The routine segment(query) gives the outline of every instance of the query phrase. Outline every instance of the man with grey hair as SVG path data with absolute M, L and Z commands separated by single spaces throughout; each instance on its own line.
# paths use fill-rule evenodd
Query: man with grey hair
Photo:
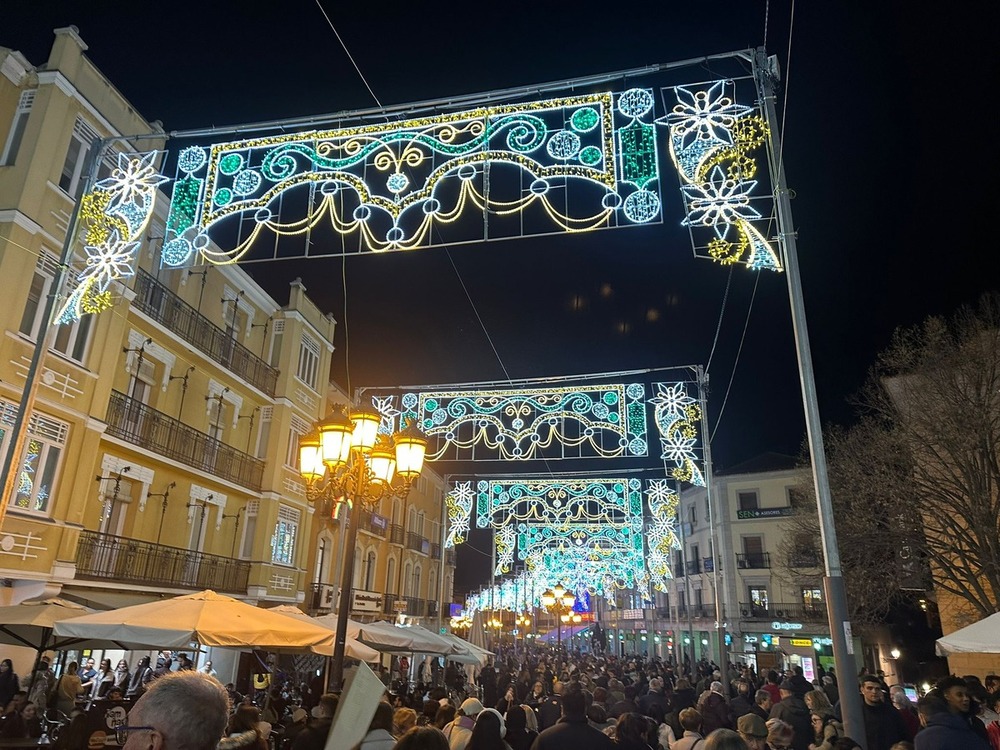
M 655 677 L 649 681 L 649 691 L 638 700 L 638 706 L 641 713 L 654 719 L 658 725 L 663 723 L 666 715 L 669 711 L 669 705 L 663 690 L 663 682 L 659 677 Z
M 224 735 L 229 715 L 230 703 L 226 690 L 214 677 L 195 671 L 180 671 L 167 674 L 154 680 L 129 713 L 127 726 L 118 729 L 118 741 L 124 745 L 123 750 L 214 750 Z

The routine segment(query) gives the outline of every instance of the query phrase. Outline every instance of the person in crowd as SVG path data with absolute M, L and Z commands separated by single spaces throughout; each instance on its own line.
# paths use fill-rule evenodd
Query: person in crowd
M 815 689 L 805 693 L 803 700 L 809 710 L 826 709 L 832 711 L 833 707 L 829 701 L 825 692 L 819 689 Z
M 120 659 L 115 667 L 113 679 L 113 686 L 119 688 L 123 693 L 128 689 L 130 680 L 130 672 L 128 662 L 124 659 Z
M 96 668 L 96 662 L 93 657 L 89 657 L 83 661 L 83 666 L 78 669 L 78 675 L 81 680 L 83 692 L 88 695 L 93 691 L 95 681 L 98 676 L 98 671 Z
M 170 651 L 160 651 L 157 657 L 153 671 L 154 677 L 161 677 L 171 672 L 173 661 L 172 656 Z
M 950 676 L 939 681 L 934 690 L 945 702 L 950 712 L 966 721 L 971 729 L 982 739 L 987 740 L 987 735 L 984 723 L 977 717 L 978 707 L 972 697 L 967 679 Z
M 688 679 L 682 677 L 676 680 L 673 696 L 673 708 L 679 714 L 684 708 L 694 708 L 696 699 L 695 692 Z
M 55 708 L 68 716 L 72 713 L 75 707 L 76 701 L 83 690 L 83 683 L 81 678 L 78 674 L 78 663 L 74 661 L 68 664 L 66 671 L 57 681 L 53 691 Z
M 770 692 L 766 690 L 760 689 L 755 692 L 754 699 L 753 713 L 759 716 L 766 722 L 770 717 L 770 712 L 773 704 Z
M 620 750 L 653 750 L 648 741 L 649 727 L 649 720 L 642 714 L 634 712 L 620 714 L 615 727 L 616 747 Z
M 380 701 L 370 722 L 368 731 L 359 744 L 355 746 L 355 750 L 393 750 L 396 744 L 396 738 L 392 735 L 393 721 L 393 707 L 385 701 Z
M 86 714 L 76 711 L 68 724 L 62 728 L 57 739 L 52 745 L 53 750 L 88 750 L 91 731 Z
M 635 699 L 637 691 L 635 685 L 630 684 L 623 687 L 623 699 L 613 704 L 608 710 L 609 716 L 617 720 L 618 717 L 626 713 L 639 713 L 640 709 Z
M 912 703 L 906 695 L 902 686 L 898 685 L 894 685 L 890 689 L 889 695 L 891 704 L 899 713 L 903 723 L 907 737 L 911 742 L 920 728 L 919 718 L 915 708 Z
M 26 702 L 21 712 L 27 734 L 26 738 L 36 739 L 41 737 L 43 733 L 43 728 L 41 718 L 37 711 L 37 707 L 31 702 Z
M 535 708 L 545 701 L 546 695 L 543 683 L 539 680 L 536 680 L 533 685 L 529 695 L 525 702 Z
M 808 708 L 803 699 L 796 694 L 794 684 L 789 679 L 780 684 L 779 689 L 781 700 L 772 707 L 769 719 L 779 719 L 792 727 L 793 733 L 792 747 L 796 750 L 807 750 L 814 738 L 813 730 Z
M 141 658 L 135 670 L 129 679 L 129 683 L 126 692 L 126 697 L 132 699 L 136 699 L 143 694 L 154 677 L 153 671 L 150 667 L 150 658 L 148 655 Z
M 56 681 L 55 677 L 50 668 L 50 662 L 48 656 L 42 656 L 37 669 L 33 676 L 29 675 L 22 678 L 22 688 L 28 691 L 28 700 L 35 704 L 40 714 L 44 714 L 50 703 L 49 696 L 52 692 Z
M 767 691 L 771 697 L 772 704 L 777 704 L 781 699 L 780 690 L 779 685 L 781 681 L 776 670 L 769 670 L 766 676 L 765 682 L 760 688 Z
M 434 717 L 433 726 L 439 729 L 443 730 L 448 724 L 454 720 L 457 714 L 457 708 L 449 702 L 445 702 L 439 706 Z
M 114 678 L 115 674 L 112 668 L 110 659 L 105 658 L 101 660 L 96 674 L 91 681 L 91 686 L 89 696 L 91 700 L 103 698 L 107 692 L 114 684 Z
M 953 710 L 939 691 L 935 690 L 918 700 L 917 709 L 923 729 L 917 733 L 914 742 L 915 750 L 991 750 L 991 744 L 975 732 L 966 717 L 958 710 Z
M 607 730 L 616 726 L 616 720 L 608 716 L 607 712 L 603 705 L 594 703 L 587 710 L 587 716 L 589 724 L 595 728 L 607 734 Z
M 589 725 L 586 714 L 586 698 L 582 690 L 574 689 L 566 692 L 562 697 L 562 716 L 555 725 L 542 731 L 532 744 L 532 750 L 564 750 L 568 748 L 575 750 L 609 750 L 615 747 L 608 736 Z
M 393 750 L 449 750 L 448 742 L 443 733 L 437 727 L 417 727 L 410 730 L 396 742 Z
M 891 746 L 897 742 L 906 739 L 906 734 L 902 720 L 896 710 L 885 702 L 881 682 L 878 677 L 870 674 L 861 677 L 862 711 L 865 727 L 867 750 L 890 750 Z
M 767 747 L 771 750 L 792 750 L 794 739 L 794 730 L 792 726 L 786 722 L 776 718 L 774 719 L 769 719 L 766 725 L 768 730 Z
M 839 692 L 833 678 L 830 674 L 824 674 L 821 679 L 821 685 L 823 690 L 826 694 L 831 705 L 836 705 L 839 701 Z
M 418 716 L 415 710 L 410 708 L 397 708 L 393 714 L 393 732 L 394 736 L 399 737 L 406 733 L 409 729 L 417 725 Z
M 685 708 L 680 713 L 678 718 L 683 731 L 682 736 L 676 740 L 670 750 L 704 750 L 704 738 L 702 734 L 702 716 L 698 710 L 693 708 Z
M 541 732 L 555 725 L 563 713 L 562 704 L 562 694 L 564 686 L 563 682 L 557 680 L 553 683 L 552 690 L 552 694 L 547 696 L 545 700 L 536 707 L 536 713 Z
M 227 728 L 227 742 L 222 750 L 268 750 L 268 746 L 261 726 L 260 711 L 255 705 L 240 704 L 229 720 Z M 191 670 L 177 670 L 186 672 Z M 266 730 L 270 732 L 270 725 Z
M 710 734 L 706 739 L 704 745 L 705 750 L 748 750 L 748 746 L 739 733 L 735 731 L 727 729 L 719 729 Z
M 709 687 L 709 692 L 700 705 L 699 709 L 703 719 L 702 731 L 706 737 L 712 732 L 721 728 L 731 729 L 733 725 L 730 713 L 730 708 L 724 696 L 722 683 L 718 681 L 712 681 Z
M 810 711 L 810 716 L 814 733 L 814 742 L 809 745 L 809 750 L 833 750 L 833 744 L 843 733 L 840 723 L 836 720 L 831 709 L 827 708 L 815 708 Z
M 766 750 L 768 734 L 768 729 L 764 719 L 754 712 L 752 712 L 739 717 L 737 721 L 737 731 L 746 744 L 749 750 Z
M 740 678 L 735 682 L 736 690 L 736 695 L 730 702 L 730 711 L 733 721 L 737 721 L 742 716 L 753 712 L 754 703 L 751 698 L 751 687 L 749 682 L 745 679 Z
M 19 692 L 20 686 L 18 677 L 14 670 L 12 660 L 8 658 L 0 661 L 0 711 L 4 710 L 12 700 L 15 693 Z
M 291 746 L 291 750 L 324 750 L 339 700 L 337 695 L 330 693 L 326 693 L 321 695 L 317 704 L 313 709 L 314 719 L 295 738 Z
M 163 676 L 151 684 L 149 688 L 137 701 L 128 715 L 128 725 L 119 732 L 124 735 L 123 750 L 216 750 L 225 732 L 230 706 L 228 697 L 222 685 L 213 678 L 190 671 Z
M 500 712 L 492 708 L 485 708 L 477 717 L 466 750 L 511 750 L 510 745 L 505 741 L 506 731 L 506 724 Z
M 454 720 L 444 727 L 443 732 L 448 739 L 451 750 L 465 750 L 475 725 L 475 720 L 483 709 L 483 705 L 478 699 L 468 698 L 461 704 Z
M 497 684 L 497 672 L 491 660 L 484 666 L 479 677 L 479 683 L 482 690 L 482 700 L 484 705 L 490 706 L 494 706 L 499 699 Z
M 306 728 L 309 716 L 308 711 L 301 707 L 297 707 L 291 713 L 284 724 L 283 741 L 283 746 L 288 747 L 292 744 L 295 738 Z
M 506 713 L 504 717 L 507 730 L 505 740 L 512 750 L 530 750 L 531 744 L 538 735 L 537 731 L 528 730 L 527 713 L 533 713 L 532 708 L 522 705 L 513 705 Z
M 24 739 L 29 735 L 24 719 L 23 711 L 27 703 L 27 692 L 19 690 L 15 692 L 4 708 L 0 708 L 0 739 Z

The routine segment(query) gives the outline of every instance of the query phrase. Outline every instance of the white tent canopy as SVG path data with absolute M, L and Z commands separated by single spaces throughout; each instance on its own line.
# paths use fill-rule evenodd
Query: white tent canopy
M 936 651 L 939 656 L 946 656 L 958 653 L 1000 653 L 1000 613 L 994 613 L 979 621 L 956 631 L 936 641 Z
M 481 667 L 486 665 L 491 657 L 495 656 L 495 654 L 481 647 L 474 645 L 454 634 L 450 633 L 445 633 L 440 636 L 451 641 L 469 652 L 466 654 L 459 654 L 446 657 L 459 663 L 470 664 L 474 664 Z
M 269 611 L 276 612 L 293 618 L 300 621 L 318 625 L 336 633 L 336 619 L 331 623 L 310 616 L 293 606 L 287 605 L 279 605 L 268 609 Z M 361 643 L 348 634 L 345 650 L 345 656 L 367 662 L 376 662 L 380 660 L 379 652 Z M 334 645 L 330 644 L 329 653 L 322 647 L 313 648 L 314 652 L 329 656 L 333 653 Z
M 384 652 L 413 653 L 448 655 L 467 652 L 455 644 L 421 627 L 400 627 L 383 622 L 361 624 L 357 638 L 363 643 Z

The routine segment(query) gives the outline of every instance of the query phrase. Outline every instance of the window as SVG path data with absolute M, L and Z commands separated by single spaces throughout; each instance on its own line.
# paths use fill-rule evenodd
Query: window
M 696 511 L 696 506 L 694 502 L 688 507 L 689 522 L 692 526 L 696 525 L 697 520 Z
M 259 509 L 259 500 L 251 500 L 245 507 L 243 530 L 240 548 L 240 559 L 251 559 L 253 552 L 253 546 Z
M 421 580 L 422 570 L 420 564 L 414 566 L 413 571 L 413 575 L 410 595 L 416 598 L 419 598 L 421 589 Z
M 741 491 L 737 493 L 738 501 L 738 509 L 742 511 L 751 510 L 755 510 L 759 508 L 759 499 L 757 491 Z
M 769 608 L 767 587 L 761 587 L 751 586 L 748 591 L 751 605 L 756 609 L 766 610 Z
M 18 105 L 7 141 L 0 159 L 0 166 L 14 166 L 36 93 L 35 89 L 21 92 Z
M 822 609 L 823 597 L 822 590 L 818 588 L 808 587 L 803 587 L 801 590 L 802 601 L 805 608 L 809 610 Z
M 363 589 L 370 591 L 374 590 L 375 582 L 375 573 L 377 558 L 375 550 L 369 550 L 365 558 L 365 572 L 364 576 Z
M 332 541 L 325 534 L 321 534 L 318 540 L 315 563 L 314 574 L 314 582 L 318 583 L 322 583 L 326 577 L 326 565 L 328 553 L 328 549 Z
M 43 320 L 44 302 L 49 293 L 57 272 L 57 261 L 49 252 L 43 251 L 37 262 L 27 296 L 19 327 L 20 333 L 33 340 L 43 333 L 42 329 L 46 321 Z M 62 324 L 58 326 L 52 349 L 69 358 L 82 363 L 85 356 L 93 319 L 92 315 L 86 315 L 71 324 Z
M 395 590 L 396 585 L 395 568 L 396 564 L 394 558 L 389 558 L 387 562 L 387 568 L 384 591 L 387 593 L 391 591 Z
M 35 412 L 30 418 L 27 433 L 27 446 L 19 464 L 21 468 L 16 492 L 11 501 L 11 507 L 25 511 L 43 513 L 49 512 L 60 458 L 68 436 L 69 425 Z M 0 449 L 5 450 L 13 437 L 11 429 L 15 420 L 17 406 L 13 403 L 5 400 L 0 400 Z
M 207 432 L 212 438 L 220 443 L 223 442 L 225 425 L 226 423 L 225 414 L 226 406 L 221 395 L 209 396 L 208 425 Z M 211 450 L 217 450 L 217 446 L 212 446 Z
M 316 390 L 320 355 L 319 344 L 311 336 L 303 335 L 301 339 L 296 377 L 311 388 Z
M 288 436 L 288 443 L 286 449 L 285 465 L 298 471 L 299 459 L 298 445 L 300 438 L 310 432 L 310 427 L 306 421 L 295 415 L 292 415 Z
M 272 562 L 285 565 L 294 565 L 296 539 L 300 517 L 300 511 L 283 505 L 279 505 L 278 512 L 278 517 L 271 543 L 272 553 Z
M 121 535 L 128 506 L 132 499 L 133 485 L 131 481 L 123 477 L 119 478 L 115 475 L 106 476 L 102 481 L 100 489 L 101 513 L 99 528 L 99 533 L 117 536 Z
M 75 123 L 59 181 L 59 187 L 73 198 L 77 197 L 86 176 L 83 172 L 83 167 L 86 161 L 86 157 L 94 141 L 98 136 L 95 130 L 82 119 L 78 118 Z M 98 178 L 107 177 L 117 165 L 117 156 L 112 150 L 108 149 L 98 170 Z
M 265 459 L 267 452 L 271 426 L 273 415 L 273 406 L 264 406 L 261 410 L 260 419 L 257 437 L 255 455 L 261 459 Z
M 271 323 L 271 330 L 270 349 L 268 361 L 271 366 L 277 368 L 280 361 L 281 347 L 285 323 L 285 320 L 276 320 Z

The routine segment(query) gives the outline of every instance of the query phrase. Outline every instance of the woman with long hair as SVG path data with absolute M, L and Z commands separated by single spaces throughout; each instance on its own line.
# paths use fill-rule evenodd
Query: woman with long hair
M 268 745 L 259 727 L 260 719 L 260 711 L 255 705 L 244 703 L 239 706 L 230 718 L 227 730 L 227 737 L 219 745 L 219 750 L 236 750 L 241 747 L 247 750 L 268 750 Z
M 150 658 L 148 655 L 142 657 L 139 662 L 129 681 L 128 687 L 125 694 L 127 698 L 137 699 L 144 693 L 148 684 L 154 677 L 153 671 L 150 666 Z
M 69 663 L 64 674 L 59 677 L 54 689 L 55 701 L 55 708 L 67 715 L 71 715 L 76 705 L 76 701 L 82 691 L 82 682 L 78 674 L 78 663 L 74 661 Z
M 615 733 L 617 745 L 622 750 L 652 750 L 651 746 L 648 741 L 649 727 L 649 722 L 646 717 L 641 714 L 632 712 L 621 714 L 617 721 Z
M 413 727 L 397 741 L 394 750 L 449 750 L 448 740 L 437 727 Z
M 18 677 L 14 671 L 11 659 L 3 659 L 0 663 L 0 712 L 4 712 L 11 701 L 14 695 L 19 689 L 19 684 Z
M 535 714 L 531 708 L 523 705 L 512 705 L 505 715 L 506 733 L 504 738 L 513 750 L 529 750 L 534 740 L 538 736 L 538 732 L 529 729 L 527 723 L 527 713 Z
M 130 671 L 127 661 L 123 658 L 118 661 L 114 671 L 113 686 L 121 689 L 123 693 L 128 689 L 129 685 Z
M 114 685 L 114 672 L 112 669 L 110 659 L 105 658 L 101 660 L 97 674 L 94 678 L 90 696 L 91 699 L 103 698 L 111 687 Z
M 86 714 L 80 712 L 76 712 L 69 723 L 60 730 L 58 738 L 52 746 L 54 750 L 88 750 L 91 731 Z M 72 666 L 77 667 L 76 663 L 72 662 Z M 80 682 L 79 677 L 76 682 Z
M 505 722 L 497 709 L 485 708 L 477 717 L 468 743 L 464 750 L 512 750 L 511 746 L 504 741 L 506 730 Z

